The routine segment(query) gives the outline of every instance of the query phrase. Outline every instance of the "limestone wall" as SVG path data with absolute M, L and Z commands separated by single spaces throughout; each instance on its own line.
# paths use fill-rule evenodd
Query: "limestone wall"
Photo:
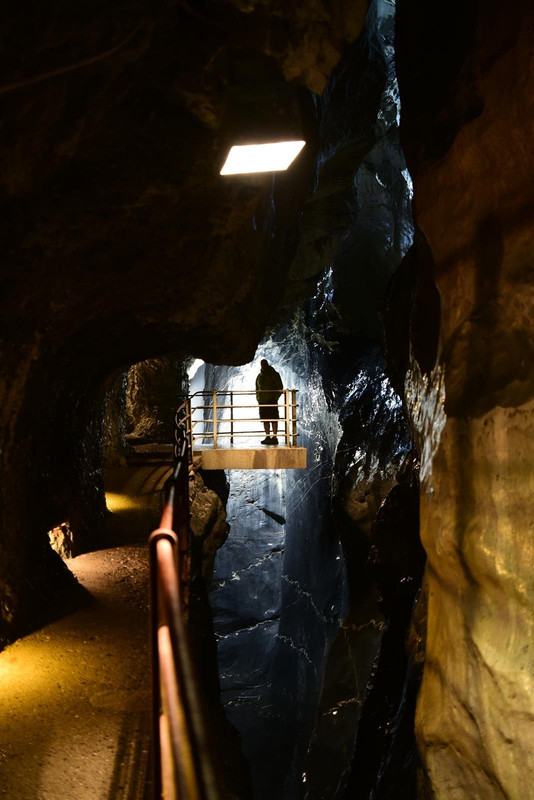
M 409 3 L 398 4 L 397 54 L 403 116 L 400 128 L 414 182 L 415 218 L 425 244 L 419 270 L 438 287 L 441 308 L 436 367 L 427 357 L 412 407 L 425 453 L 421 490 L 421 537 L 428 556 L 428 634 L 424 677 L 417 710 L 416 729 L 424 772 L 420 793 L 442 800 L 521 800 L 531 795 L 534 775 L 531 746 L 534 717 L 532 643 L 533 579 L 533 460 L 534 332 L 533 325 L 534 276 L 532 271 L 534 194 L 530 153 L 533 138 L 532 49 L 534 15 L 531 3 L 441 6 L 435 25 L 422 27 Z M 412 318 L 412 358 L 417 358 L 422 327 Z

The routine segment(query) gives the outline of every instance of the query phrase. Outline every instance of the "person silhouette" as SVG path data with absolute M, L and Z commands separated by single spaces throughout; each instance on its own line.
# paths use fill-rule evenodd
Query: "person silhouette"
M 260 418 L 263 422 L 266 438 L 260 443 L 268 445 L 278 445 L 277 432 L 279 415 L 278 400 L 283 390 L 283 385 L 282 380 L 278 372 L 270 365 L 266 359 L 261 359 L 260 372 L 256 379 L 256 398 L 259 405 L 259 414 Z M 273 436 L 270 435 L 270 428 L 272 424 Z

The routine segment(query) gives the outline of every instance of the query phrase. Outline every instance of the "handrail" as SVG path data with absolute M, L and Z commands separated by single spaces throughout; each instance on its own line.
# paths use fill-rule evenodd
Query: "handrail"
M 187 441 L 182 427 L 175 468 L 165 487 L 165 502 L 159 526 L 149 537 L 151 584 L 151 636 L 153 700 L 154 800 L 220 800 L 205 714 L 194 668 L 185 622 L 185 615 L 189 598 L 189 493 Z
M 234 396 L 255 396 L 259 393 L 272 394 L 272 390 L 217 390 L 205 389 L 196 392 L 184 400 L 178 407 L 175 413 L 175 426 L 184 425 L 188 442 L 189 459 L 192 463 L 195 442 L 199 440 L 211 439 L 215 450 L 219 445 L 219 440 L 229 438 L 232 445 L 235 437 L 245 437 L 252 438 L 265 436 L 265 431 L 260 429 L 236 430 L 236 424 L 241 426 L 245 423 L 255 422 L 256 418 L 233 414 L 236 409 L 257 409 L 259 404 L 241 403 L 234 403 Z M 262 422 L 276 423 L 280 425 L 280 435 L 287 447 L 296 446 L 298 440 L 297 389 L 281 389 L 283 416 L 261 419 Z M 201 419 L 192 419 L 195 412 L 211 412 L 211 416 L 205 416 Z M 266 408 L 280 408 L 280 403 L 261 403 Z M 230 397 L 230 404 L 218 401 L 220 397 Z M 200 424 L 204 429 L 202 433 L 195 433 L 194 428 Z M 222 412 L 230 411 L 229 417 L 222 417 L 218 414 Z

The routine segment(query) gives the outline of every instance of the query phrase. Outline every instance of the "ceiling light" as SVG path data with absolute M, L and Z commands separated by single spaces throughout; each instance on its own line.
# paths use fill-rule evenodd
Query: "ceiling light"
M 239 51 L 231 54 L 229 81 L 225 88 L 219 133 L 219 158 L 218 171 L 223 175 L 266 173 L 286 170 L 303 148 L 308 138 L 303 129 L 301 107 L 308 102 L 308 92 L 283 80 L 279 73 L 278 67 L 272 58 Z
M 242 145 L 235 145 L 230 148 L 226 161 L 220 172 L 221 175 L 241 174 L 263 172 L 269 172 L 286 170 L 296 157 L 306 143 L 302 140 L 289 141 Z

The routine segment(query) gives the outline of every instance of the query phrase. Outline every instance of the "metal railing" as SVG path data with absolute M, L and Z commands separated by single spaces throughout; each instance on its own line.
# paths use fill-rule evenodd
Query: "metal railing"
M 297 446 L 298 433 L 297 426 L 298 421 L 297 412 L 297 390 L 284 388 L 281 392 L 281 400 L 277 403 L 260 404 L 265 408 L 282 409 L 283 415 L 260 420 L 258 416 L 259 403 L 234 403 L 235 396 L 246 398 L 259 394 L 254 390 L 230 390 L 226 391 L 210 390 L 199 391 L 188 397 L 177 409 L 175 416 L 176 430 L 181 424 L 185 427 L 191 459 L 196 441 L 210 439 L 214 448 L 220 447 L 220 440 L 229 440 L 229 444 L 233 446 L 235 438 L 259 438 L 265 436 L 265 430 L 258 427 L 262 422 L 276 423 L 281 427 L 277 434 L 288 447 Z M 250 417 L 240 413 L 236 416 L 236 410 L 246 413 L 250 409 Z M 260 390 L 268 394 L 273 394 L 273 390 Z M 198 412 L 202 412 L 202 417 L 198 417 Z
M 206 718 L 194 668 L 185 619 L 189 596 L 190 560 L 189 497 L 187 440 L 182 428 L 174 471 L 165 488 L 165 502 L 159 527 L 149 537 L 151 584 L 151 636 L 153 695 L 153 730 L 154 800 L 220 800 L 214 765 L 213 751 L 209 741 Z

